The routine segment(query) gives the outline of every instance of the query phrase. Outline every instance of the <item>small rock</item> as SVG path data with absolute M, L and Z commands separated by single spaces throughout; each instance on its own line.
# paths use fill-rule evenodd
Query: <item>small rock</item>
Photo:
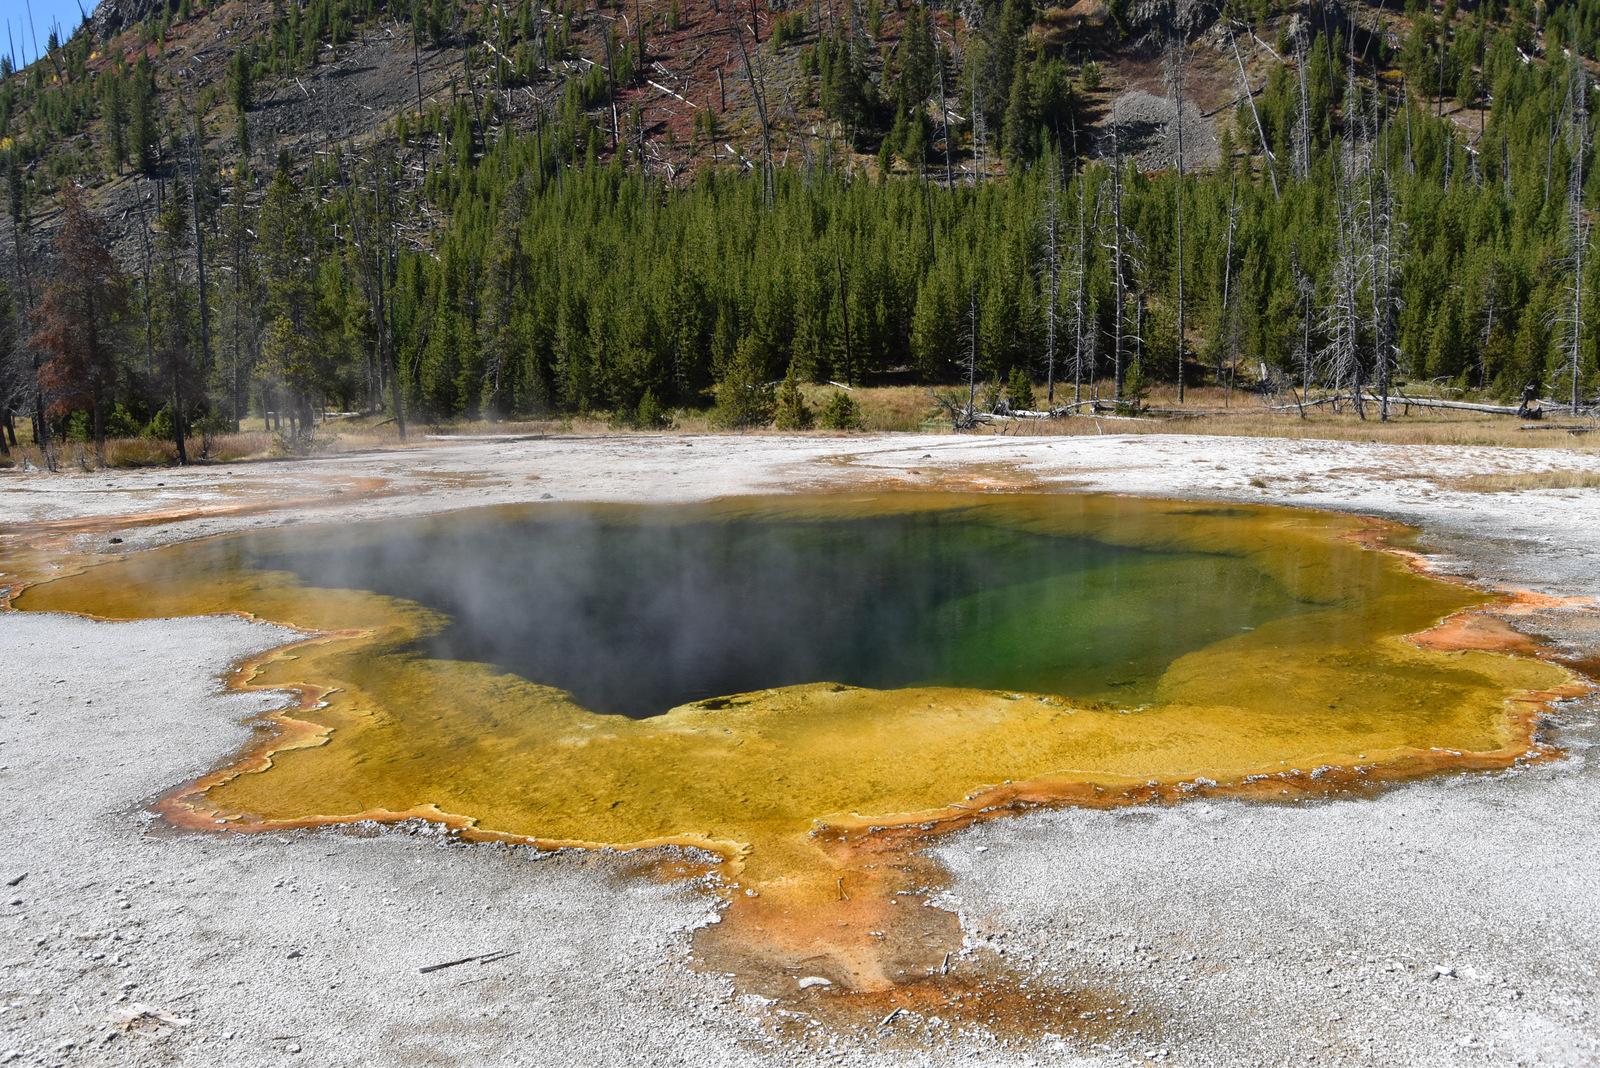
M 302 951 L 298 950 L 293 950 L 287 954 L 287 959 L 294 959 L 301 958 L 303 955 Z
M 292 1054 L 301 1052 L 301 1045 L 296 1042 L 291 1042 L 285 1046 L 285 1051 Z
M 802 990 L 820 986 L 824 987 L 832 985 L 831 981 L 825 977 L 815 976 L 807 976 L 799 980 L 797 986 Z
M 6 886 L 10 887 L 16 887 L 27 877 L 28 873 L 27 872 L 23 872 L 7 880 Z

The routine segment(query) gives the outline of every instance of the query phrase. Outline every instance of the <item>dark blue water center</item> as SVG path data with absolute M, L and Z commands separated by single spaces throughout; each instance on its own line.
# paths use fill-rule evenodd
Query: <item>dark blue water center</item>
M 699 520 L 683 509 L 598 509 L 586 514 L 535 508 L 466 513 L 391 525 L 383 536 L 329 537 L 253 555 L 254 567 L 295 572 L 310 585 L 367 590 L 412 600 L 448 616 L 450 624 L 424 643 L 425 656 L 489 663 L 538 683 L 562 688 L 591 710 L 643 718 L 689 702 L 785 685 L 826 681 L 876 688 L 941 685 L 1039 692 L 1132 702 L 1147 696 L 1171 660 L 1224 637 L 1307 607 L 1239 556 L 1142 549 L 1012 526 L 977 507 L 826 519 L 708 513 Z

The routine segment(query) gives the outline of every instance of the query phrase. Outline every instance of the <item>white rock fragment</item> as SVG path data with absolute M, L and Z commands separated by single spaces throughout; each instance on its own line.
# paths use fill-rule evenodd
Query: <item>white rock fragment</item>
M 825 977 L 815 976 L 808 976 L 800 979 L 797 984 L 799 989 L 803 990 L 815 987 L 824 987 L 832 985 L 831 981 Z

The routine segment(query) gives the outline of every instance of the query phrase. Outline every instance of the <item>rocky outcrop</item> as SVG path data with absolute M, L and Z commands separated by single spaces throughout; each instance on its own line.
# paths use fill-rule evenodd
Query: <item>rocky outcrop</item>
M 163 6 L 165 0 L 102 0 L 96 6 L 89 22 L 90 30 L 99 41 L 107 41 L 124 30 L 140 22 Z

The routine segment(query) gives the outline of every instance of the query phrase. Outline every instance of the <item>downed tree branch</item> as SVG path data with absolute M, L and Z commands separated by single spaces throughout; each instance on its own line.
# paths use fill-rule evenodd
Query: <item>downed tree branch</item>
M 516 951 L 504 950 L 499 950 L 466 957 L 437 964 L 419 967 L 419 973 L 426 974 L 473 962 L 488 963 L 514 955 Z
M 1488 414 L 1525 415 L 1527 410 L 1516 406 L 1483 404 L 1427 398 L 1416 398 L 1393 393 L 1389 398 L 1389 403 L 1417 407 L 1473 411 Z M 1369 395 L 1365 399 L 1376 402 L 1380 399 Z
M 699 111 L 700 106 L 691 101 L 686 97 L 652 80 L 647 80 L 647 84 L 664 93 L 676 98 Z

